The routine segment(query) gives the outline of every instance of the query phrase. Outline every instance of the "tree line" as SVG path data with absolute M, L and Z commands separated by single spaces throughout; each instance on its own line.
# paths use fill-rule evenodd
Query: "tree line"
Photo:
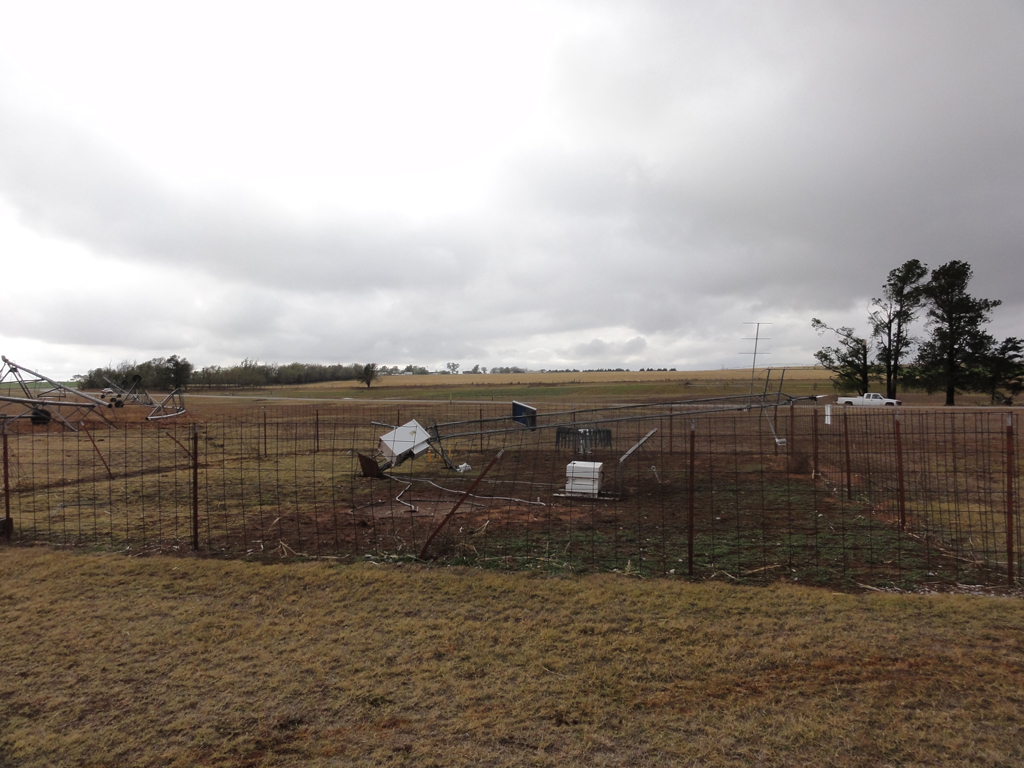
M 262 363 L 247 359 L 234 366 L 207 366 L 197 370 L 186 358 L 173 355 L 168 358 L 157 358 L 141 363 L 132 360 L 93 369 L 74 378 L 84 389 L 103 389 L 113 384 L 126 389 L 137 381 L 139 386 L 147 390 L 168 391 L 178 388 L 185 389 L 189 387 L 261 387 L 277 385 L 356 380 L 369 385 L 382 375 L 400 372 L 397 367 L 390 369 L 372 364 L 320 364 L 292 363 L 283 365 Z
M 185 358 L 174 355 L 166 358 L 155 358 L 146 362 L 124 361 L 115 366 L 99 367 L 74 377 L 82 389 L 103 389 L 113 384 L 126 389 L 130 388 L 136 381 L 142 389 L 158 391 L 171 391 L 179 388 L 183 389 L 187 387 L 193 375 L 193 365 Z
M 241 363 L 231 366 L 207 366 L 195 372 L 192 382 L 196 386 L 209 388 L 226 387 L 262 387 L 279 385 L 306 384 L 321 382 L 361 380 L 366 367 L 361 364 L 313 364 L 296 362 L 287 364 L 261 363 L 255 360 L 245 359 Z M 375 379 L 380 370 L 374 365 Z
M 1015 336 L 999 341 L 984 329 L 1000 300 L 973 297 L 967 289 L 974 272 L 967 262 L 955 260 L 931 270 L 917 259 L 911 259 L 889 272 L 880 297 L 871 300 L 868 316 L 869 333 L 861 337 L 852 327 L 833 327 L 814 317 L 811 325 L 822 334 L 829 331 L 836 336 L 836 345 L 824 347 L 814 354 L 819 363 L 836 375 L 831 378 L 837 389 L 866 393 L 874 380 L 883 384 L 888 398 L 895 398 L 901 387 L 923 388 L 930 393 L 944 391 L 946 405 L 954 405 L 956 393 L 981 392 L 989 395 L 992 403 L 1009 402 L 1024 389 L 1024 344 Z M 922 311 L 924 335 L 913 334 Z

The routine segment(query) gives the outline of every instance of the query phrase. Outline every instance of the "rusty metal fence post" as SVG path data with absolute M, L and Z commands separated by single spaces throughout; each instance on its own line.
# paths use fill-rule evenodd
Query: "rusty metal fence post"
M 849 437 L 848 416 L 848 410 L 843 410 L 843 434 L 844 442 L 845 464 L 847 499 L 852 501 L 852 478 L 851 461 Z
M 192 532 L 192 545 L 193 551 L 198 551 L 199 547 L 199 505 L 198 498 L 199 480 L 198 476 L 199 466 L 199 432 L 198 425 L 194 423 L 192 426 L 193 431 L 192 438 L 192 464 L 191 468 L 192 472 L 192 508 L 191 512 Z
M 1006 434 L 1006 525 L 1007 547 L 1007 577 L 1009 586 L 1013 586 L 1014 582 L 1014 486 L 1014 440 L 1013 417 L 1010 413 L 1007 417 Z
M 899 529 L 904 532 L 906 525 L 905 496 L 905 489 L 904 468 L 902 444 L 900 415 L 894 412 L 894 427 L 897 475 L 897 495 L 899 522 Z
M 695 506 L 695 421 L 691 421 L 691 426 L 689 444 L 689 467 L 688 490 L 688 520 L 687 524 L 688 536 L 688 575 L 693 577 L 694 569 L 694 528 Z
M 4 502 L 5 514 L 3 522 L 3 536 L 9 541 L 11 540 L 13 531 L 13 523 L 10 508 L 9 458 L 9 453 L 8 434 L 6 430 L 6 423 L 2 428 L 2 456 L 3 472 Z
M 812 480 L 819 476 L 819 450 L 818 433 L 817 408 L 812 409 L 812 450 L 813 454 L 812 475 Z

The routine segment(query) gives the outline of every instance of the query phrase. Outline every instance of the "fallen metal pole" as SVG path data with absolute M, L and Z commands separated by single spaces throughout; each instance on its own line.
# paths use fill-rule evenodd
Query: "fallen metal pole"
M 91 433 L 84 422 L 81 425 L 83 430 L 90 440 L 97 455 L 104 466 L 110 479 L 114 480 L 114 475 L 108 463 L 104 457 Z
M 477 487 L 484 477 L 503 455 L 504 449 L 501 449 L 459 499 L 452 509 L 430 535 L 427 539 L 419 555 L 419 560 L 424 560 L 429 546 L 435 537 L 448 522 L 458 509 Z

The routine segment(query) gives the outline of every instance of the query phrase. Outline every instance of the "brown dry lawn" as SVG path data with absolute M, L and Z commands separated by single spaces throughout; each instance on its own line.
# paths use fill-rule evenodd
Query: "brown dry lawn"
M 960 595 L 849 595 L 783 585 L 758 589 L 609 575 L 575 578 L 384 565 L 276 564 L 65 553 L 41 549 L 2 548 L 0 552 L 0 766 L 463 766 L 793 766 L 1018 766 L 1024 759 L 1024 600 Z

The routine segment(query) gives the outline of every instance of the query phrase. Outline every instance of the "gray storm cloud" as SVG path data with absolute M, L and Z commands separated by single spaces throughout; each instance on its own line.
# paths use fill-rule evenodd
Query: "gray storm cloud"
M 155 265 L 200 277 L 197 291 L 220 308 L 193 311 L 177 338 L 203 352 L 238 357 L 435 361 L 470 357 L 491 363 L 549 365 L 650 356 L 649 365 L 672 365 L 687 354 L 656 340 L 676 336 L 711 366 L 737 359 L 708 349 L 707 339 L 741 337 L 745 320 L 781 318 L 778 342 L 809 356 L 820 343 L 808 327 L 811 315 L 856 319 L 889 270 L 911 257 L 935 266 L 955 258 L 974 264 L 977 294 L 1003 299 L 1004 326 L 1024 318 L 1024 282 L 1019 279 L 1024 227 L 1024 77 L 1024 6 L 1014 3 L 796 3 L 603 4 L 606 21 L 561 44 L 545 98 L 555 126 L 549 135 L 509 153 L 478 212 L 417 222 L 396 214 L 331 213 L 303 219 L 243 191 L 197 192 L 176 187 L 87 131 L 0 101 L 0 196 L 32 230 L 82 245 L 99 256 L 124 265 Z M 509 348 L 549 350 L 544 360 L 497 360 Z M 167 326 L 175 310 L 157 307 L 152 322 Z M 616 341 L 602 331 L 620 328 Z
M 120 261 L 182 265 L 220 277 L 303 291 L 332 290 L 362 291 L 380 284 L 381 266 L 388 266 L 388 283 L 396 287 L 435 284 L 447 268 L 456 273 L 472 247 L 461 232 L 449 232 L 441 240 L 429 231 L 412 231 L 398 222 L 383 218 L 359 221 L 347 216 L 334 221 L 299 222 L 248 195 L 224 192 L 208 197 L 191 196 L 162 183 L 101 142 L 66 127 L 0 110 L 0 190 L 29 226 L 88 246 Z

